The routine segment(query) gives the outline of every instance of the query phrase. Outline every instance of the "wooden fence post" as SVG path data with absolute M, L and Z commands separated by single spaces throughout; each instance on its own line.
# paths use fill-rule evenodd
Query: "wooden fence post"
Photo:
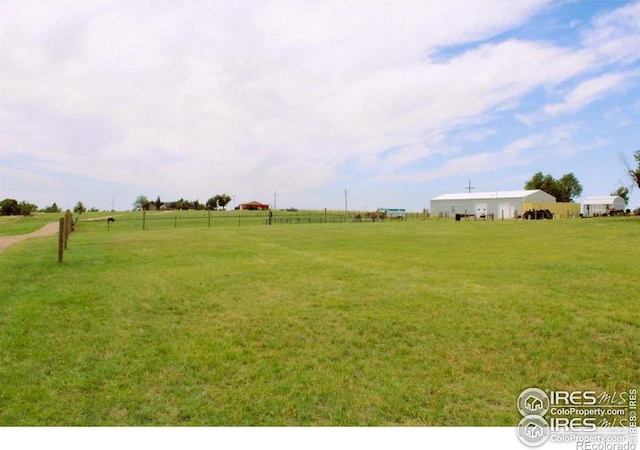
M 143 210 L 143 214 L 142 229 L 145 230 L 146 228 L 146 212 L 147 211 Z
M 64 237 L 64 248 L 66 251 L 67 247 L 67 244 L 69 236 L 72 230 L 72 215 L 70 211 L 71 210 L 67 210 L 64 217 L 64 222 L 65 220 L 64 226 L 65 230 Z
M 61 263 L 63 262 L 63 258 L 65 243 L 65 238 L 64 240 L 65 232 L 65 220 L 62 216 L 59 220 L 58 247 L 58 262 Z

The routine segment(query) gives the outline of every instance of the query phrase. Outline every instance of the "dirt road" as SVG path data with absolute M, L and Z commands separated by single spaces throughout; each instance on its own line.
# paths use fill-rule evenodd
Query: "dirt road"
M 13 244 L 30 238 L 55 235 L 58 231 L 59 227 L 59 223 L 55 222 L 47 224 L 38 230 L 31 233 L 21 235 L 11 236 L 0 236 L 0 254 L 6 249 Z

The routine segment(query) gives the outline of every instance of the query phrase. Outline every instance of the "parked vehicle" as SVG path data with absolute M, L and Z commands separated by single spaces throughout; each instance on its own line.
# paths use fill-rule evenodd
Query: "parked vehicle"
M 524 220 L 536 220 L 549 219 L 553 219 L 553 214 L 550 210 L 546 209 L 536 210 L 529 209 L 528 211 L 524 212 L 522 216 Z

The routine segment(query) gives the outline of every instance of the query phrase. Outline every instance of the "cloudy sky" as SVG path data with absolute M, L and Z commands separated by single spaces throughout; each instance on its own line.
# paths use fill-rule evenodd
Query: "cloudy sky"
M 343 208 L 346 188 L 350 208 L 404 207 L 416 211 L 429 206 L 429 198 L 444 193 L 463 192 L 469 181 L 479 191 L 519 189 L 538 170 L 558 177 L 572 171 L 584 186 L 583 196 L 605 194 L 629 183 L 624 163 L 640 145 L 640 2 L 518 0 L 461 1 L 343 0 L 338 1 L 198 0 L 1 0 L 0 5 L 0 196 L 71 209 L 79 199 L 88 207 L 130 209 L 137 195 L 173 201 L 181 197 L 203 201 L 222 191 L 235 196 L 235 202 L 259 200 L 281 208 Z M 640 193 L 635 189 L 630 207 L 640 206 Z

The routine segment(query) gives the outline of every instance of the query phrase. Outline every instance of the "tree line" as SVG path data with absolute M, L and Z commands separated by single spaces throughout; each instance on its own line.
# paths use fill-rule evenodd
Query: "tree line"
M 0 202 L 0 215 L 5 216 L 19 215 L 28 216 L 39 209 L 36 205 L 23 201 L 19 202 L 14 199 L 6 198 Z
M 534 189 L 539 189 L 555 197 L 557 202 L 571 202 L 582 193 L 582 187 L 578 180 L 573 173 L 566 174 L 556 180 L 551 174 L 544 174 L 541 172 L 537 172 L 531 179 L 526 182 L 524 187 L 529 190 Z
M 192 201 L 182 198 L 176 201 L 163 202 L 158 195 L 155 201 L 150 201 L 145 195 L 139 195 L 135 200 L 133 204 L 134 209 L 139 210 L 149 210 L 153 209 L 158 210 L 162 209 L 179 210 L 224 210 L 231 200 L 231 196 L 224 194 L 218 194 L 210 198 L 204 203 L 202 203 L 198 200 Z
M 61 213 L 62 210 L 55 202 L 51 205 L 41 209 L 39 209 L 37 205 L 24 201 L 18 202 L 16 199 L 9 198 L 0 201 L 0 216 L 15 216 L 20 215 L 25 216 L 29 216 L 36 212 L 51 213 Z M 78 201 L 73 210 L 74 213 L 81 214 L 88 210 L 81 201 Z M 92 208 L 87 211 L 98 211 L 96 208 Z

